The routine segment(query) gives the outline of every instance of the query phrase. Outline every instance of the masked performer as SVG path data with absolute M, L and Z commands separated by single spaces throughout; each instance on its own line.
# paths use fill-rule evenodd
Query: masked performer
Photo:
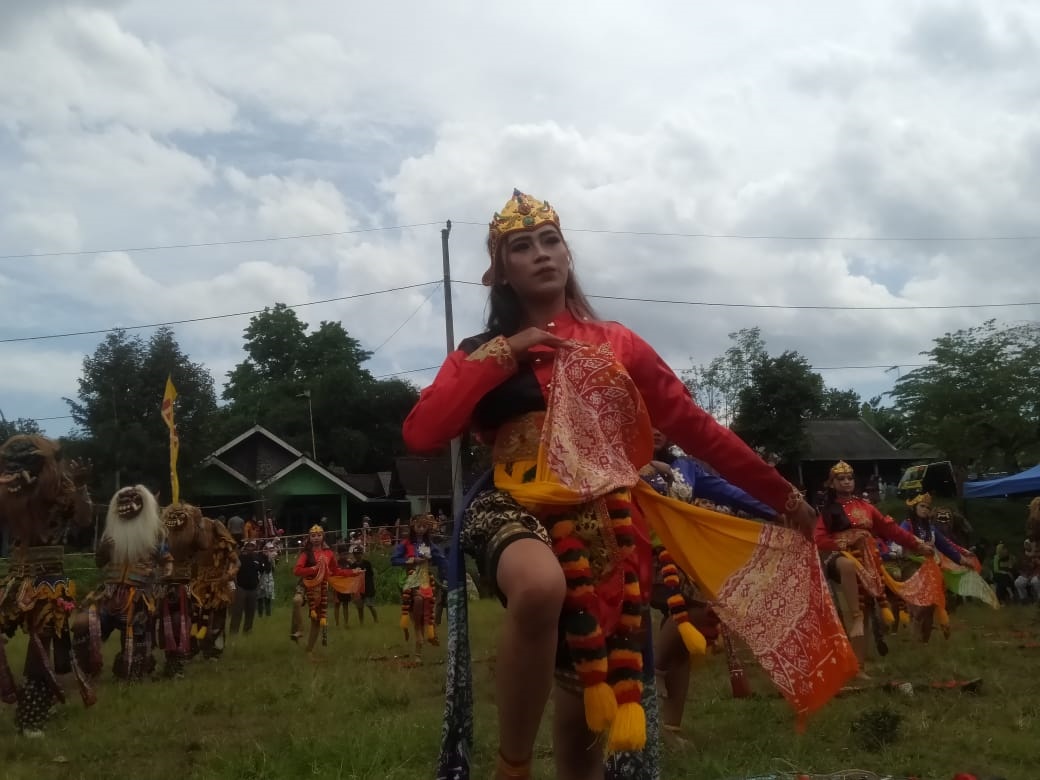
M 203 516 L 201 522 L 202 533 L 207 544 L 196 552 L 189 589 L 194 609 L 193 636 L 195 640 L 192 652 L 202 654 L 204 658 L 214 659 L 222 656 L 228 614 L 234 595 L 234 582 L 239 568 L 238 547 L 229 531 L 220 522 Z
M 86 626 L 77 626 L 77 634 L 84 633 L 92 640 L 96 638 L 104 642 L 115 629 L 121 633 L 121 648 L 113 663 L 113 673 L 122 679 L 135 680 L 155 669 L 152 646 L 156 609 L 157 578 L 172 561 L 166 546 L 166 536 L 156 499 L 146 487 L 139 485 L 121 489 L 110 502 L 100 543 L 95 555 L 96 564 L 102 571 L 102 585 L 87 597 Z M 90 647 L 89 656 L 94 662 L 89 664 L 92 672 L 98 671 L 96 662 L 100 659 L 100 646 Z
M 75 584 L 63 571 L 63 542 L 70 529 L 86 527 L 92 522 L 91 505 L 85 484 L 89 470 L 76 461 L 63 462 L 59 444 L 40 436 L 16 435 L 0 446 L 0 527 L 5 526 L 13 542 L 8 573 L 0 582 L 0 701 L 16 704 L 16 725 L 22 735 L 40 737 L 53 701 L 64 701 L 64 694 L 55 675 L 74 671 L 85 706 L 94 704 L 94 695 L 72 651 L 71 614 L 75 607 Z M 4 650 L 5 641 L 20 627 L 29 637 L 22 685 L 16 688 Z
M 931 559 L 933 552 L 931 544 L 917 538 L 896 524 L 891 517 L 885 516 L 871 503 L 855 495 L 855 476 L 852 467 L 842 461 L 830 469 L 827 485 L 827 498 L 816 528 L 816 542 L 823 555 L 825 570 L 830 578 L 839 583 L 847 608 L 846 631 L 861 663 L 866 655 L 865 618 L 868 609 L 876 604 L 886 625 L 893 626 L 895 621 L 885 590 L 893 592 L 912 606 L 926 607 L 943 598 L 941 574 Z M 878 538 L 928 557 L 931 565 L 920 570 L 914 583 L 906 588 L 900 586 L 883 568 L 876 543 Z
M 220 617 L 222 603 L 224 615 L 231 596 L 229 584 L 238 563 L 233 540 L 222 524 L 204 517 L 198 507 L 183 502 L 163 509 L 162 518 L 172 563 L 163 570 L 162 591 L 158 625 L 159 642 L 165 654 L 164 673 L 168 676 L 182 676 L 185 663 L 196 653 L 203 642 L 209 647 L 210 623 L 214 613 Z M 218 573 L 210 571 L 216 558 L 223 562 Z M 204 610 L 202 598 L 208 600 L 210 611 Z M 218 623 L 222 634 L 223 622 L 222 618 Z M 214 575 L 204 580 L 202 574 Z
M 320 525 L 310 527 L 307 543 L 296 562 L 293 572 L 300 579 L 294 599 L 294 607 L 292 635 L 295 640 L 301 632 L 302 622 L 299 616 L 299 610 L 306 601 L 310 619 L 310 631 L 307 643 L 307 651 L 312 652 L 320 633 L 323 646 L 327 645 L 327 611 L 330 586 L 335 589 L 336 578 L 351 579 L 358 575 L 351 570 L 342 569 L 338 566 L 335 553 L 326 545 L 324 531 Z
M 557 666 L 560 686 L 555 703 L 554 755 L 558 777 L 591 777 L 601 772 L 604 744 L 617 774 L 629 774 L 631 765 L 653 777 L 657 745 L 652 665 L 643 660 L 648 649 L 645 604 L 650 589 L 651 550 L 645 517 L 682 567 L 725 609 L 737 605 L 751 619 L 738 625 L 763 637 L 751 640 L 764 656 L 781 650 L 792 658 L 770 658 L 770 667 L 793 668 L 801 693 L 812 691 L 810 706 L 789 686 L 788 693 L 803 714 L 831 696 L 856 667 L 821 581 L 813 547 L 793 530 L 725 517 L 659 496 L 641 482 L 637 472 L 652 456 L 651 418 L 677 444 L 809 531 L 815 516 L 792 487 L 737 437 L 696 406 L 679 378 L 644 341 L 620 324 L 597 320 L 578 286 L 558 216 L 549 205 L 517 191 L 489 226 L 488 247 L 491 264 L 483 279 L 490 288 L 489 332 L 466 340 L 448 358 L 403 425 L 404 442 L 416 453 L 435 453 L 472 425 L 494 448 L 493 486 L 481 480 L 463 517 L 454 518 L 461 544 L 453 543 L 450 577 L 447 705 L 439 777 L 468 778 L 472 727 L 464 578 L 460 549 L 469 550 L 507 608 L 495 666 L 500 736 L 497 777 L 529 777 L 532 751 Z M 769 598 L 755 588 L 797 593 L 800 604 L 818 620 L 797 622 L 814 633 L 813 642 L 781 640 L 799 630 L 791 616 L 766 615 Z M 775 556 L 774 576 L 751 575 L 759 556 Z M 735 629 L 736 611 L 720 615 Z
M 396 545 L 391 556 L 391 565 L 403 568 L 400 626 L 404 633 L 405 641 L 409 640 L 409 627 L 414 628 L 416 655 L 421 654 L 424 639 L 434 646 L 440 644 L 436 634 L 435 613 L 435 577 L 441 562 L 442 553 L 432 540 L 431 534 L 436 520 L 432 515 L 424 514 L 412 518 L 407 536 Z

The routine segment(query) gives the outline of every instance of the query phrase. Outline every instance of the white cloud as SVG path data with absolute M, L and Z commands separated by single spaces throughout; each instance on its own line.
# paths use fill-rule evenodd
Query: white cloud
M 234 106 L 210 86 L 192 78 L 189 66 L 172 62 L 159 44 L 145 41 L 122 28 L 113 16 L 105 11 L 72 7 L 36 17 L 19 28 L 18 35 L 0 48 L 0 71 L 19 76 L 0 80 L 0 114 L 7 124 L 22 128 L 95 126 L 118 122 L 145 131 L 168 132 L 176 130 L 192 133 L 230 130 L 234 116 Z
M 583 283 L 592 294 L 731 303 L 856 306 L 888 306 L 1022 300 L 1037 246 L 1030 242 L 874 242 L 701 238 L 579 232 L 576 228 L 662 233 L 828 236 L 903 235 L 1006 235 L 1032 233 L 1040 198 L 1040 131 L 1031 99 L 1040 10 L 1028 3 L 984 4 L 811 3 L 796 18 L 754 3 L 658 8 L 607 3 L 598 14 L 536 2 L 523 17 L 491 4 L 351 8 L 325 0 L 294 6 L 193 0 L 162 6 L 141 1 L 116 4 L 50 3 L 6 18 L 19 32 L 0 36 L 0 70 L 20 76 L 0 83 L 0 253 L 214 242 L 434 222 L 433 226 L 315 239 L 0 262 L 1 338 L 171 320 L 346 296 L 440 278 L 440 222 L 452 218 L 451 254 L 454 278 L 476 281 L 486 266 L 484 225 L 515 185 L 550 200 L 560 209 Z M 674 366 L 706 361 L 726 348 L 728 332 L 759 324 L 773 352 L 796 348 L 819 366 L 907 364 L 940 333 L 997 315 L 1028 316 L 1030 310 L 832 311 L 699 307 L 599 299 L 596 306 L 645 335 Z M 304 320 L 338 319 L 370 349 L 386 341 L 370 365 L 375 374 L 434 365 L 444 354 L 442 293 L 426 287 L 302 308 Z M 68 356 L 96 341 L 0 344 L 0 364 L 23 370 L 26 355 L 66 355 L 58 376 L 26 368 L 33 414 L 65 412 L 59 400 L 79 368 Z M 177 326 L 177 334 L 192 358 L 209 364 L 217 379 L 239 359 L 244 316 Z M 484 290 L 455 285 L 456 341 L 482 328 Z M 892 387 L 893 373 L 859 370 L 827 372 L 827 381 L 871 394 Z

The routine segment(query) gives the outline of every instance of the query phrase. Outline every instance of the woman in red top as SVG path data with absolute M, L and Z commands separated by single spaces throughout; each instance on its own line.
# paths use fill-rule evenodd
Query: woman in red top
M 846 631 L 861 663 L 865 657 L 864 616 L 860 600 L 860 582 L 870 595 L 880 599 L 885 594 L 879 566 L 874 568 L 871 563 L 877 559 L 875 539 L 882 539 L 922 554 L 932 554 L 933 547 L 902 528 L 890 517 L 884 515 L 870 502 L 855 495 L 855 477 L 853 469 L 842 461 L 831 468 L 827 483 L 827 500 L 817 522 L 815 537 L 818 548 L 822 551 L 825 570 L 832 580 L 839 582 L 849 614 L 846 619 Z M 844 553 L 848 552 L 860 558 L 860 565 Z
M 605 728 L 590 700 L 592 668 L 606 669 L 599 624 L 580 625 L 601 603 L 575 610 L 580 594 L 596 587 L 588 561 L 566 545 L 559 518 L 570 528 L 587 524 L 595 506 L 614 526 L 613 544 L 636 552 L 626 560 L 625 589 L 648 591 L 650 549 L 644 522 L 621 490 L 556 515 L 517 502 L 503 485 L 521 482 L 537 456 L 541 425 L 545 418 L 557 351 L 579 342 L 607 351 L 623 372 L 605 392 L 604 399 L 624 381 L 633 384 L 655 426 L 687 452 L 713 465 L 721 474 L 811 533 L 816 514 L 781 476 L 732 433 L 695 404 L 685 386 L 646 342 L 621 324 L 597 320 L 577 283 L 570 254 L 555 209 L 518 191 L 491 223 L 487 242 L 491 264 L 482 281 L 491 289 L 487 332 L 465 340 L 448 358 L 405 422 L 402 433 L 410 451 L 432 454 L 472 426 L 494 449 L 496 489 L 478 496 L 466 511 L 462 542 L 497 590 L 507 609 L 498 649 L 495 680 L 499 717 L 498 778 L 528 777 L 533 746 L 553 682 L 561 614 L 573 620 L 561 626 L 567 642 L 560 655 L 560 665 L 576 669 L 583 680 L 585 701 L 573 690 L 559 689 L 555 702 L 554 751 L 558 778 L 584 778 L 602 776 L 602 743 L 591 729 Z M 624 604 L 620 624 L 635 610 L 638 623 L 641 606 Z M 603 460 L 598 453 L 584 452 L 576 465 Z M 645 460 L 630 465 L 634 481 Z M 607 631 L 605 611 L 600 612 L 604 635 Z M 650 441 L 650 424 L 641 433 Z M 525 463 L 523 476 L 513 470 Z M 597 557 L 594 543 L 588 558 Z
M 309 606 L 310 630 L 307 645 L 308 652 L 312 651 L 321 633 L 324 645 L 327 641 L 327 614 L 329 578 L 335 576 L 353 576 L 353 571 L 339 569 L 334 551 L 325 544 L 323 530 L 318 524 L 309 529 L 308 540 L 293 569 L 294 576 L 301 578 L 303 594 L 297 592 L 295 608 L 302 606 L 304 595 Z

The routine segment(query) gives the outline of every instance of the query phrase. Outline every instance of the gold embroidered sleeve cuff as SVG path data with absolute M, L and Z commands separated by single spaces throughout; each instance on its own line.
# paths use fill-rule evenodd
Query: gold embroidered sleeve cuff
M 509 372 L 516 371 L 517 363 L 506 337 L 499 336 L 482 345 L 467 356 L 466 360 L 477 362 L 492 361 L 499 367 Z
M 789 486 L 791 491 L 788 496 L 784 508 L 786 513 L 790 513 L 796 511 L 802 505 L 804 498 L 800 490 L 792 485 Z

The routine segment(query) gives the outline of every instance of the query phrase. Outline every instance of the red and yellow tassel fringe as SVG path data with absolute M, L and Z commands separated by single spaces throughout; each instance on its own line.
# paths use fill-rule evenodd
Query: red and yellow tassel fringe
M 661 548 L 658 555 L 663 583 L 668 592 L 667 603 L 670 615 L 688 652 L 692 655 L 704 655 L 707 650 L 707 642 L 705 637 L 690 621 L 687 602 L 681 592 L 679 570 L 667 549 Z
M 614 633 L 609 639 L 608 680 L 613 690 L 619 707 L 608 737 L 607 752 L 642 750 L 646 742 L 646 716 L 641 704 L 643 689 L 642 677 L 643 669 L 642 641 L 643 601 L 638 574 L 630 490 L 618 490 L 606 496 L 606 506 L 618 548 L 624 583 L 620 621 Z
M 609 752 L 642 750 L 646 742 L 646 716 L 641 704 L 643 689 L 643 599 L 638 574 L 638 563 L 636 559 L 631 494 L 628 490 L 617 490 L 603 499 L 618 550 L 618 565 L 624 578 L 621 611 L 616 629 L 609 638 L 604 635 L 593 608 L 597 600 L 594 576 L 585 544 L 576 534 L 574 514 L 566 513 L 546 518 L 552 540 L 552 547 L 564 573 L 567 587 L 563 612 L 564 635 L 575 669 L 583 686 L 586 721 L 592 732 L 609 732 L 607 748 Z

